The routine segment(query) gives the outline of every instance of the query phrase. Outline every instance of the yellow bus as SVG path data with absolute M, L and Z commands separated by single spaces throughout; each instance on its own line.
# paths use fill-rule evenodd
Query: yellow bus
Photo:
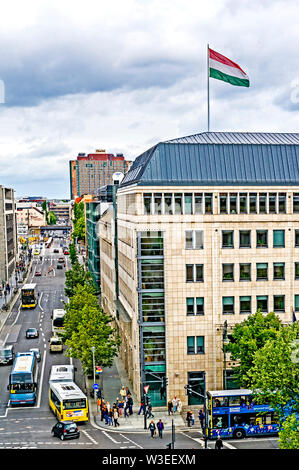
M 26 284 L 22 287 L 21 292 L 21 306 L 23 309 L 30 308 L 35 308 L 37 304 L 37 300 L 35 290 L 36 292 L 36 284 Z
M 49 384 L 49 406 L 59 421 L 66 421 L 66 420 L 83 422 L 88 420 L 88 402 L 87 398 L 78 386 L 73 382 L 51 382 Z

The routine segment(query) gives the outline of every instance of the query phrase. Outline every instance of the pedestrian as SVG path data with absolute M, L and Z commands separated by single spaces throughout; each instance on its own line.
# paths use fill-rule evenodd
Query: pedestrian
M 202 410 L 200 408 L 198 415 L 200 423 L 202 430 L 204 429 L 204 414 Z
M 172 401 L 173 405 L 173 412 L 175 413 L 177 410 L 177 406 L 178 404 L 177 399 L 175 396 Z
M 153 420 L 151 420 L 149 427 L 150 432 L 151 436 L 151 438 L 154 438 L 156 431 L 156 426 Z
M 109 401 L 106 402 L 106 406 L 109 414 L 110 411 L 110 407 L 111 408 Z
M 182 403 L 180 399 L 178 397 L 178 406 L 177 410 L 178 408 L 178 413 L 180 414 L 182 410 Z
M 160 418 L 157 424 L 158 433 L 160 438 L 164 437 L 163 436 L 164 425 L 161 419 Z
M 139 415 L 141 414 L 141 410 L 143 415 L 145 414 L 145 408 L 144 399 L 141 399 L 140 404 L 140 408 L 138 414 Z
M 122 416 L 123 412 L 123 410 L 124 406 L 123 401 L 120 401 L 118 405 L 119 416 Z
M 223 442 L 220 436 L 219 434 L 215 443 L 215 449 L 221 450 L 219 449 L 223 448 Z
M 128 387 L 126 387 L 125 391 L 126 389 L 126 393 L 127 397 L 129 395 L 131 395 L 131 393 Z
M 126 396 L 128 397 L 128 401 L 127 402 L 129 410 L 129 414 L 132 415 L 133 413 L 133 400 L 131 395 L 129 394 Z
M 195 422 L 195 417 L 194 412 L 192 412 L 191 419 L 192 426 L 194 426 Z
M 165 394 L 166 388 L 162 385 L 160 388 L 160 399 L 163 400 L 161 399 L 165 398 Z
M 188 427 L 192 426 L 191 425 L 191 421 L 192 413 L 190 410 L 187 412 L 187 416 L 186 419 Z
M 127 417 L 129 417 L 128 410 L 129 410 L 129 406 L 128 401 L 125 402 L 124 411 L 124 415 L 125 419 Z
M 147 417 L 150 418 L 155 416 L 152 413 L 152 405 L 150 400 L 148 400 L 147 407 Z
M 118 412 L 116 407 L 114 410 L 113 419 L 114 417 L 114 425 L 115 427 L 119 426 L 118 418 L 119 418 Z
M 168 402 L 168 415 L 173 414 L 173 403 L 170 399 Z
M 109 420 L 108 424 L 110 425 L 113 425 L 113 412 L 112 408 L 110 408 L 109 413 L 109 417 L 108 422 Z
M 124 400 L 126 395 L 126 391 L 123 385 L 119 393 L 122 399 L 123 400 Z

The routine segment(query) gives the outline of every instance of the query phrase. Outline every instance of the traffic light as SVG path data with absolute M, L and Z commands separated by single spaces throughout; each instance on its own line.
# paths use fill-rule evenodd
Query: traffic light
M 146 405 L 149 405 L 150 401 L 150 397 L 146 395 Z

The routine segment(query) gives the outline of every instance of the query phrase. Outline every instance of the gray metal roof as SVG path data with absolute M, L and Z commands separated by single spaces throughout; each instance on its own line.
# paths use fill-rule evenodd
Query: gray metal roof
M 213 133 L 203 133 L 171 140 L 159 143 L 136 158 L 131 168 L 122 181 L 121 188 L 132 184 L 145 185 L 172 185 L 176 186 L 183 185 L 293 185 L 299 184 L 299 134 L 243 133 L 215 132 Z

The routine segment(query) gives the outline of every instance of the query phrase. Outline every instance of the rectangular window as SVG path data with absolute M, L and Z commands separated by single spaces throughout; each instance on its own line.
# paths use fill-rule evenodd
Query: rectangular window
M 212 214 L 213 212 L 213 206 L 212 193 L 205 193 L 204 198 L 205 196 L 205 214 Z
M 248 231 L 240 230 L 239 233 L 239 244 L 240 248 L 250 248 L 251 246 L 251 232 L 249 229 Z
M 230 193 L 229 197 L 230 203 L 230 214 L 236 214 L 237 212 L 237 194 L 235 193 Z
M 153 232 L 150 231 L 146 232 L 140 232 L 140 241 L 138 247 L 138 256 L 163 256 L 163 239 L 162 232 L 158 231 L 159 232 Z
M 160 289 L 164 289 L 164 263 L 163 259 L 143 259 L 140 266 L 141 270 L 141 278 L 140 280 L 141 284 L 140 288 L 147 290 Z
M 186 265 L 186 282 L 194 282 L 194 276 L 193 272 L 194 268 L 194 265 Z
M 251 281 L 251 264 L 249 263 L 241 263 L 240 266 L 240 281 Z
M 225 281 L 234 281 L 234 264 L 222 264 L 222 280 Z
M 293 196 L 293 212 L 295 213 L 299 213 L 299 193 L 294 193 Z
M 225 213 L 225 215 L 228 211 L 227 206 L 228 201 L 228 197 L 227 193 L 220 193 L 219 197 L 220 205 L 220 213 Z
M 195 265 L 186 265 L 186 282 L 203 282 L 204 280 L 204 268 L 203 264 L 197 264 Z
M 178 193 L 176 193 L 174 194 L 175 210 L 175 214 L 181 215 L 183 213 L 182 210 L 182 194 Z
M 224 314 L 234 314 L 234 297 L 230 297 L 226 296 L 224 297 L 222 297 L 223 313 Z
M 264 313 L 267 313 L 268 311 L 268 296 L 257 296 L 257 310 L 259 310 Z
M 251 296 L 240 296 L 240 314 L 250 314 L 251 312 Z
M 204 272 L 203 270 L 204 268 L 203 264 L 199 264 L 195 265 L 195 273 L 196 277 L 195 278 L 195 282 L 203 282 L 204 280 Z
M 148 193 L 143 195 L 144 207 L 144 214 L 146 214 L 150 215 L 151 213 L 151 208 L 152 194 Z
M 203 214 L 203 197 L 202 193 L 195 193 L 194 198 L 195 210 L 195 214 Z
M 299 263 L 296 262 L 295 265 L 295 280 L 299 280 Z
M 203 354 L 205 353 L 204 346 L 204 336 L 197 336 L 196 338 L 197 354 Z
M 162 194 L 160 193 L 154 193 L 154 214 L 161 215 L 162 213 Z
M 267 248 L 268 246 L 268 231 L 266 230 L 257 230 L 256 233 L 256 247 L 259 248 Z
M 270 193 L 269 196 L 269 213 L 276 213 L 276 195 L 277 197 L 276 193 Z
M 299 295 L 295 295 L 295 311 L 299 311 Z
M 184 194 L 184 212 L 187 216 L 188 215 L 193 213 L 193 209 L 192 194 Z
M 267 193 L 259 193 L 259 213 L 266 213 L 267 211 Z
M 222 248 L 234 248 L 234 231 L 222 231 Z
M 285 231 L 283 230 L 273 230 L 273 247 L 275 247 L 280 248 L 285 247 Z
M 191 298 L 187 298 L 186 301 L 186 306 L 187 316 L 202 315 L 204 315 L 204 299 L 203 297 L 199 297 L 195 299 L 193 297 Z
M 165 193 L 164 196 L 164 213 L 168 215 L 172 215 L 173 214 L 172 201 L 172 194 L 170 193 Z
M 285 278 L 285 263 L 273 263 L 273 280 L 284 280 Z
M 191 298 L 187 298 L 186 301 L 186 305 L 187 315 L 194 315 L 194 299 L 193 297 Z
M 203 249 L 203 231 L 201 230 L 195 231 L 186 231 L 185 234 L 185 245 L 186 249 Z
M 161 293 L 153 292 L 147 292 L 141 294 L 142 302 L 142 313 L 144 322 L 164 322 L 165 320 L 164 294 L 160 292 Z
M 279 193 L 279 198 L 278 207 L 279 213 L 286 213 L 286 193 Z
M 295 247 L 299 247 L 299 230 L 295 230 Z
M 284 312 L 285 310 L 285 296 L 283 295 L 275 295 L 273 296 L 274 312 Z
M 187 354 L 195 354 L 195 337 L 193 336 L 188 336 L 187 339 Z
M 250 213 L 257 213 L 257 193 L 250 193 L 249 196 L 249 209 Z
M 264 280 L 268 280 L 268 263 L 257 263 L 256 266 L 256 279 L 257 281 Z
M 204 297 L 197 297 L 196 300 L 196 315 L 204 315 Z
M 247 212 L 247 193 L 240 193 L 239 198 L 240 213 L 242 214 L 246 214 Z

